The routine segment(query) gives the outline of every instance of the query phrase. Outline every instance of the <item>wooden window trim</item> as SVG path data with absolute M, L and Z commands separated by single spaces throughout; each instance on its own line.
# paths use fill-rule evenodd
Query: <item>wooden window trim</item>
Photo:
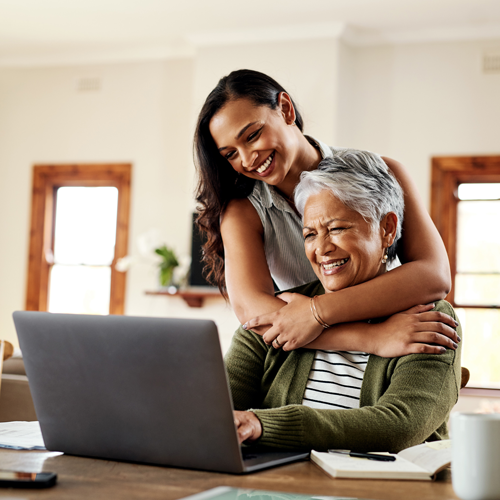
M 115 270 L 116 260 L 127 255 L 128 247 L 128 228 L 130 200 L 131 164 L 67 164 L 65 165 L 34 165 L 33 173 L 30 241 L 26 295 L 26 310 L 47 311 L 47 306 L 50 265 L 50 255 L 53 250 L 55 222 L 55 194 L 58 187 L 73 186 L 114 186 L 119 190 L 115 252 L 115 257 L 111 265 L 111 283 L 110 314 L 124 314 L 126 274 Z
M 431 203 L 431 216 L 442 238 L 448 254 L 452 277 L 452 287 L 447 299 L 453 306 L 457 307 L 454 298 L 456 267 L 457 216 L 458 194 L 458 186 L 462 183 L 488 183 L 500 183 L 500 156 L 484 156 L 462 157 L 433 157 L 432 162 Z
M 432 158 L 431 195 L 431 216 L 442 238 L 449 257 L 452 279 L 452 285 L 450 293 L 446 298 L 454 307 L 467 308 L 484 308 L 495 309 L 499 307 L 485 306 L 472 306 L 461 304 L 456 304 L 454 296 L 455 290 L 455 279 L 457 266 L 456 262 L 457 254 L 457 224 L 458 186 L 462 183 L 500 183 L 500 156 L 447 156 Z M 460 392 L 465 395 L 482 395 L 490 397 L 499 397 L 500 389 L 495 389 L 467 387 Z

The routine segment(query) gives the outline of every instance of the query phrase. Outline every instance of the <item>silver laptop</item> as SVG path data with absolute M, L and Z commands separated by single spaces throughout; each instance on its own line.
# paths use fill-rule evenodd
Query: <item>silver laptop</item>
M 309 453 L 240 447 L 233 419 L 232 402 L 216 326 L 212 321 L 121 316 L 99 316 L 60 314 L 24 311 L 13 314 L 31 391 L 46 448 L 75 455 L 232 473 L 245 473 L 306 458 Z

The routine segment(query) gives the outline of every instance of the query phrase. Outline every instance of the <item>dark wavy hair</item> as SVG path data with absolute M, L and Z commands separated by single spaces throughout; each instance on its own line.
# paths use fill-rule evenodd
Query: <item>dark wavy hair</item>
M 282 86 L 269 76 L 253 70 L 237 70 L 222 78 L 208 96 L 199 114 L 194 137 L 194 160 L 198 177 L 196 196 L 198 214 L 196 221 L 200 231 L 206 241 L 203 246 L 204 274 L 208 281 L 217 286 L 227 299 L 225 280 L 223 244 L 220 229 L 220 221 L 222 213 L 232 199 L 245 198 L 252 192 L 255 180 L 238 174 L 219 152 L 209 130 L 209 124 L 214 115 L 224 107 L 228 102 L 243 98 L 248 99 L 258 106 L 266 106 L 275 110 L 278 106 L 280 93 L 287 92 Z M 302 132 L 303 128 L 303 120 L 295 104 L 292 100 L 296 115 L 295 124 Z

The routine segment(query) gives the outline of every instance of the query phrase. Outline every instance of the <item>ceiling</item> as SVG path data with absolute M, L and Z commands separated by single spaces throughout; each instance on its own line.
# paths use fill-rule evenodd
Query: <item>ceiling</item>
M 500 0 L 188 0 L 0 0 L 0 65 L 23 65 L 165 58 L 193 55 L 198 46 L 255 41 L 284 40 L 337 36 L 352 44 L 407 43 L 418 41 L 489 39 L 500 39 Z

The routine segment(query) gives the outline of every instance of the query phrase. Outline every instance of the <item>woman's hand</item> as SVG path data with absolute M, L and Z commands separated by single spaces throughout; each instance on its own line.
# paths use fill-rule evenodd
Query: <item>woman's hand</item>
M 234 420 L 237 430 L 239 442 L 240 444 L 244 442 L 253 442 L 260 438 L 262 434 L 262 425 L 259 419 L 253 412 L 247 411 L 234 411 Z
M 379 327 L 366 339 L 371 353 L 383 357 L 399 357 L 405 355 L 418 353 L 437 354 L 443 354 L 447 348 L 454 350 L 457 348 L 457 343 L 461 341 L 455 330 L 458 323 L 448 315 L 437 311 L 431 311 L 435 304 L 417 306 L 392 316 L 383 322 L 372 326 Z
M 263 340 L 269 345 L 273 345 L 286 351 L 293 350 L 302 347 L 316 339 L 323 332 L 323 328 L 315 319 L 310 308 L 310 298 L 300 294 L 286 292 L 277 297 L 288 304 L 274 312 L 258 316 L 248 321 L 242 328 L 249 330 L 267 325 L 269 328 L 263 336 Z

